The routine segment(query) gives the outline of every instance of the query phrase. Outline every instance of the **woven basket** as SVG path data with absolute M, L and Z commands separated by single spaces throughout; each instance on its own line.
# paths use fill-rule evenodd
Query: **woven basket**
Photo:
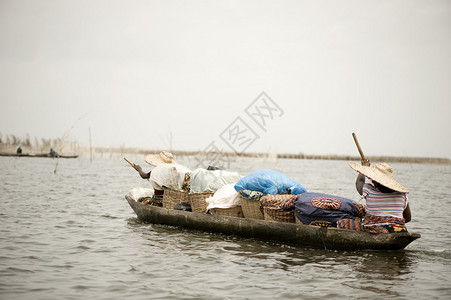
M 241 196 L 240 200 L 241 204 L 242 211 L 245 218 L 260 219 L 264 219 L 264 216 L 260 208 L 261 206 L 259 201 L 254 201 L 250 200 L 245 197 Z
M 225 208 L 216 208 L 210 209 L 211 214 L 214 215 L 227 216 L 232 217 L 236 217 L 243 218 L 243 212 L 241 206 L 235 206 L 237 207 Z
M 163 202 L 163 208 L 172 209 L 173 209 L 175 205 L 183 202 L 190 203 L 189 196 L 188 192 L 181 190 L 176 190 L 165 188 L 164 187 Z
M 198 193 L 190 193 L 189 196 L 189 203 L 191 204 L 191 208 L 193 212 L 205 212 L 208 205 L 208 203 L 204 200 L 214 195 L 214 193 L 212 192 L 200 192 Z
M 295 219 L 298 219 L 294 216 L 294 212 L 290 212 L 284 211 L 280 209 L 274 210 L 274 209 L 270 211 L 269 209 L 265 207 L 264 210 L 264 220 L 265 220 L 288 223 L 295 223 Z

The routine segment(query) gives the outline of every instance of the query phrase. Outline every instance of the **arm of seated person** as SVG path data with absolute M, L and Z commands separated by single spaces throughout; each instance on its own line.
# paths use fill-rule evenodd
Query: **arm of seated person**
M 133 167 L 137 172 L 138 170 L 138 172 L 141 177 L 141 178 L 146 179 L 150 178 L 150 176 L 151 172 L 145 173 L 142 169 L 140 165 L 134 164 Z
M 408 203 L 403 213 L 403 218 L 404 218 L 406 223 L 410 222 L 411 220 L 411 212 L 409 204 Z
M 355 185 L 356 185 L 356 188 L 359 194 L 362 195 L 363 193 L 363 186 L 365 183 L 365 176 L 361 174 L 360 173 L 357 177 Z
M 359 194 L 362 195 L 363 193 L 363 186 L 365 183 L 365 176 L 359 173 L 356 180 L 356 188 Z M 370 163 L 368 159 L 364 159 L 366 160 L 362 160 L 362 162 L 361 162 L 363 166 L 370 166 Z

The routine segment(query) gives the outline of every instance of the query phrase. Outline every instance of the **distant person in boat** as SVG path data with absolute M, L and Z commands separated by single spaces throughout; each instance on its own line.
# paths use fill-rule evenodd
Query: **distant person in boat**
M 138 171 L 139 175 L 144 179 L 148 179 L 152 185 L 154 190 L 154 195 L 152 198 L 152 203 L 147 203 L 156 206 L 162 206 L 163 197 L 164 193 L 163 187 L 158 184 L 151 175 L 153 170 L 158 170 L 154 172 L 156 172 L 160 169 L 164 172 L 163 168 L 161 168 L 157 168 L 163 164 L 176 164 L 178 169 L 189 171 L 186 167 L 179 165 L 174 159 L 172 153 L 165 151 L 163 151 L 158 154 L 151 154 L 146 156 L 145 161 L 149 164 L 155 167 L 152 171 L 146 172 L 142 170 L 141 166 L 137 164 L 133 164 L 134 169 Z M 188 178 L 185 176 L 184 184 L 188 184 L 186 183 L 189 182 L 189 176 Z
M 366 214 L 362 222 L 364 231 L 375 233 L 387 233 L 407 231 L 405 224 L 411 220 L 411 212 L 407 195 L 409 191 L 393 178 L 393 170 L 391 166 L 386 163 L 381 163 L 374 166 L 370 166 L 370 162 L 366 160 L 360 165 L 349 161 L 350 167 L 359 173 L 356 180 L 356 188 L 358 192 L 366 202 Z M 370 183 L 365 183 L 366 178 L 370 179 Z
M 51 148 L 50 147 L 49 155 L 52 157 L 56 157 L 57 155 L 57 153 Z
M 17 154 L 22 154 L 22 149 L 20 145 L 19 145 L 16 151 Z

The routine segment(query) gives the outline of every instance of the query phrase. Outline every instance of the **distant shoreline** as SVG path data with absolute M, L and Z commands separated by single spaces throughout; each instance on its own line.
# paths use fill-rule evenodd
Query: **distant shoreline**
M 247 157 L 266 158 L 271 157 L 281 159 L 296 159 L 319 160 L 336 160 L 357 161 L 361 160 L 360 156 L 340 155 L 319 155 L 301 154 L 303 153 L 296 154 L 284 153 L 276 154 L 272 157 L 272 153 L 259 153 L 255 152 L 251 153 L 241 153 L 237 154 L 230 152 L 217 153 L 209 152 L 212 155 L 223 155 L 231 157 L 235 156 L 238 157 Z M 390 162 L 413 163 L 436 164 L 451 164 L 451 160 L 446 158 L 411 157 L 381 156 L 368 156 L 368 160 L 375 162 Z M 96 147 L 92 149 L 96 153 L 104 153 L 139 154 L 146 155 L 152 153 L 158 153 L 164 150 L 149 150 L 133 148 L 116 148 Z M 184 156 L 206 155 L 199 151 L 189 151 L 171 150 L 171 153 L 175 156 L 181 155 Z
M 190 151 L 170 150 L 176 156 L 190 156 L 205 155 L 235 157 L 247 157 L 281 159 L 296 159 L 319 160 L 334 160 L 357 161 L 361 161 L 360 156 L 342 155 L 324 155 L 306 154 L 300 153 L 296 154 L 292 153 L 260 153 L 256 152 L 248 153 L 241 153 L 237 154 L 232 152 L 211 152 L 203 153 L 200 151 Z M 164 150 L 154 150 L 125 147 L 91 147 L 77 147 L 75 150 L 72 146 L 70 149 L 65 149 L 59 154 L 70 156 L 89 155 L 113 153 L 124 155 L 125 154 L 139 154 L 146 155 L 150 153 L 158 153 Z M 373 162 L 389 162 L 435 164 L 451 164 L 451 160 L 447 158 L 423 157 L 408 157 L 386 156 L 368 156 L 368 159 Z M 6 148 L 4 143 L 0 150 L 0 156 L 4 156 L 14 154 L 16 153 L 16 147 L 10 145 Z M 43 152 L 42 147 L 23 147 L 23 153 L 32 155 Z

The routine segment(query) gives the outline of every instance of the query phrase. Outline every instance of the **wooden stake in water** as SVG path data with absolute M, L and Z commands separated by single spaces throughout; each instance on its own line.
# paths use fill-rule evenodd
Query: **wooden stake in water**
M 60 141 L 59 147 L 57 147 L 57 160 L 54 171 L 54 174 L 56 174 L 59 160 L 60 155 L 59 155 L 62 149 L 62 144 L 66 139 L 70 132 L 75 126 L 78 122 L 79 121 L 87 115 L 83 115 L 85 116 L 82 116 L 74 122 L 70 128 L 64 132 L 63 136 Z
M 90 152 L 90 162 L 92 162 L 93 154 L 92 155 L 92 150 L 91 135 L 91 129 L 89 126 L 89 136 Z

